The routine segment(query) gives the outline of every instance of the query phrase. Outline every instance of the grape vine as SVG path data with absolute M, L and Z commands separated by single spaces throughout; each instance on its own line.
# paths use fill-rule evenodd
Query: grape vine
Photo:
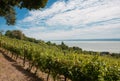
M 63 75 L 65 77 L 65 81 L 67 80 L 67 78 L 71 80 L 72 81 L 120 81 L 120 59 L 118 59 L 107 57 L 96 55 L 75 54 L 74 53 L 68 54 L 64 54 L 61 50 L 54 46 L 49 46 L 46 44 L 37 44 L 21 40 L 8 38 L 9 37 L 2 36 L 0 39 L 0 47 L 6 49 L 6 50 L 11 52 L 12 54 L 12 56 L 16 56 L 16 59 L 20 57 L 24 58 L 23 59 L 23 65 L 25 65 L 26 60 L 29 61 L 29 65 L 28 70 L 30 71 L 33 66 L 34 66 L 37 68 L 35 74 L 39 68 L 42 72 L 48 73 L 47 81 L 49 79 L 49 75 L 53 75 L 54 79 L 59 75 Z

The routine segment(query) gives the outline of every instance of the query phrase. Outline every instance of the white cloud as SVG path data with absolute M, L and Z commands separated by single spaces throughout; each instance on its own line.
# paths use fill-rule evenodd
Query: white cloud
M 43 27 L 37 27 L 35 30 L 34 28 L 22 29 L 24 33 L 28 36 L 33 37 L 40 39 L 52 40 L 63 39 L 71 39 L 86 38 L 109 38 L 113 37 L 116 38 L 120 38 L 120 37 L 119 33 L 116 32 L 120 32 L 120 30 L 118 30 L 120 27 L 118 25 L 120 24 L 111 24 L 109 25 L 103 25 L 102 27 L 100 26 L 94 26 L 90 27 L 86 28 L 88 27 L 82 28 L 78 28 L 78 29 L 76 28 L 68 31 L 64 30 L 54 30 L 54 32 L 52 31 L 47 31 L 47 29 Z M 20 27 L 19 29 L 21 29 Z
M 51 18 L 47 20 L 47 24 L 51 26 L 61 25 L 72 26 L 76 26 L 76 25 L 78 26 L 82 24 L 83 24 L 83 25 L 88 23 L 102 20 L 106 20 L 111 19 L 116 17 L 120 17 L 120 13 L 119 9 L 120 11 L 120 6 L 112 3 L 116 3 L 112 1 L 112 2 L 107 4 L 107 3 L 103 5 L 99 5 L 93 6 L 91 3 L 93 0 L 92 1 L 86 2 L 83 3 L 90 3 L 84 6 L 82 7 L 87 7 L 87 5 L 89 5 L 89 7 L 84 9 L 79 9 L 80 4 L 73 10 L 68 11 L 63 13 L 64 12 L 59 13 Z M 74 0 L 71 2 L 75 2 L 75 1 Z M 97 2 L 102 3 L 100 2 L 97 0 Z M 78 2 L 76 0 L 76 2 L 76 3 Z M 76 4 L 75 5 L 73 6 L 76 6 Z M 69 5 L 68 3 L 67 5 Z M 120 1 L 119 2 L 120 4 Z
M 26 25 L 30 27 L 27 29 L 22 29 L 28 36 L 35 37 L 38 39 L 61 39 L 80 38 L 95 38 L 97 37 L 104 38 L 106 37 L 113 38 L 111 37 L 120 38 L 120 16 L 120 0 L 68 0 L 66 3 L 64 0 L 60 0 L 56 2 L 51 6 L 52 7 L 43 10 L 31 11 L 30 11 L 28 16 L 26 18 L 19 22 L 21 27 L 22 26 L 25 27 Z M 22 23 L 23 25 L 20 24 Z

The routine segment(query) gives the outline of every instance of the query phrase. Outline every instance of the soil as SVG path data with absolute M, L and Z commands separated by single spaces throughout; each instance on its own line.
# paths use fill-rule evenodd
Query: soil
M 0 53 L 0 81 L 46 81 L 44 80 L 43 79 L 36 76 L 34 74 L 27 71 L 21 66 L 20 65 L 19 63 L 12 59 L 8 56 L 6 54 Z
M 13 54 L 5 53 L 0 51 L 0 81 L 47 81 L 47 78 L 48 74 L 44 73 L 39 70 L 38 71 L 36 75 L 34 74 L 36 69 L 34 66 L 31 71 L 32 72 L 30 72 L 26 70 L 28 67 L 28 62 L 25 63 L 25 66 L 23 66 L 23 59 L 21 58 L 16 59 L 18 60 L 14 59 L 17 57 L 13 56 L 11 59 L 11 55 Z M 64 81 L 64 76 L 58 76 L 58 79 L 55 81 Z M 53 81 L 53 79 L 51 75 L 50 74 L 48 81 Z M 71 80 L 66 80 L 69 81 Z

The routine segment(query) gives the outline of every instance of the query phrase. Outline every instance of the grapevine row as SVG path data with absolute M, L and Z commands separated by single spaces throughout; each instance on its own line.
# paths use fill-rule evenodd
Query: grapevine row
M 25 41 L 14 39 L 9 38 L 4 36 L 3 35 L 0 39 L 0 44 L 1 48 L 3 48 L 10 51 L 12 54 L 16 56 L 16 59 L 20 57 L 24 58 L 23 59 L 23 64 L 24 66 L 27 59 L 29 62 L 29 66 L 28 70 L 32 70 L 31 69 L 34 65 L 35 67 L 43 72 L 48 73 L 48 75 L 52 74 L 54 78 L 59 75 L 63 75 L 65 77 L 65 81 L 66 81 L 66 77 L 67 78 L 73 81 L 120 81 L 120 60 L 118 59 L 104 57 L 98 56 L 89 55 L 79 54 L 65 54 L 64 56 L 64 53 L 56 47 L 54 46 L 49 46 L 45 44 L 37 44 Z M 37 70 L 36 71 L 37 73 Z

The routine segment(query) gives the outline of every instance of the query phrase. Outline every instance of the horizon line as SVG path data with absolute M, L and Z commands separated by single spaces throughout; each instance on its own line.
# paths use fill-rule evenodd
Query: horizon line
M 45 40 L 48 41 L 120 41 L 120 38 L 91 38 L 93 39 L 89 38 L 91 39 L 61 39 L 49 40 Z

